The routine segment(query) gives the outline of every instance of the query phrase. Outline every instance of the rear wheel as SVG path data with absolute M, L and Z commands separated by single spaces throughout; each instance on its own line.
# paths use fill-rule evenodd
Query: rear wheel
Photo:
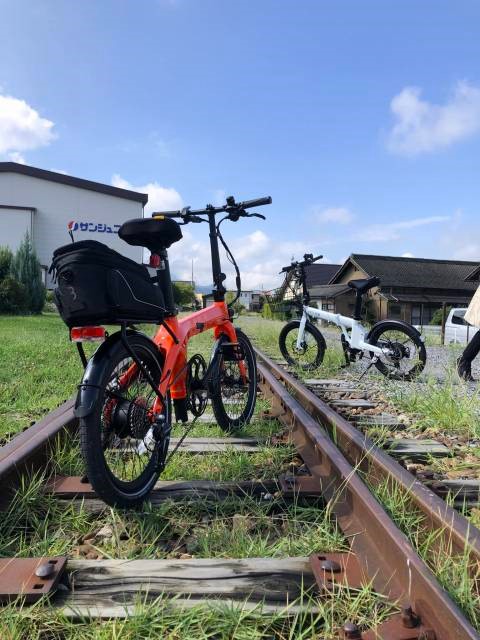
M 400 326 L 396 323 L 386 321 L 381 323 L 373 328 L 367 339 L 370 344 L 382 348 L 382 354 L 378 356 L 374 366 L 385 376 L 391 379 L 408 381 L 418 376 L 425 367 L 426 359 L 426 351 L 424 343 L 420 335 L 414 327 L 406 324 Z M 374 358 L 376 354 L 370 353 L 370 357 Z
M 297 345 L 300 324 L 300 320 L 294 320 L 284 326 L 279 336 L 279 346 L 283 357 L 290 365 L 299 367 L 305 370 L 312 370 L 317 368 L 322 364 L 326 348 L 326 344 L 322 334 L 312 323 L 306 322 L 303 338 L 300 348 Z
M 152 411 L 156 395 L 144 375 L 138 368 L 122 343 L 118 341 L 109 354 L 109 360 L 99 384 L 100 394 L 92 412 L 80 421 L 80 441 L 89 480 L 98 495 L 109 505 L 121 507 L 136 507 L 144 501 L 155 484 L 166 458 L 170 438 L 171 418 L 170 402 L 168 397 L 163 412 L 164 420 L 159 421 Z M 161 375 L 160 354 L 150 340 L 142 336 L 130 336 L 128 340 L 134 352 L 158 385 Z
M 221 342 L 215 355 L 210 385 L 212 409 L 219 426 L 225 431 L 230 432 L 237 430 L 249 422 L 255 408 L 257 383 L 257 373 L 255 355 L 249 339 L 242 331 L 236 329 L 237 338 L 240 349 L 241 359 L 236 359 L 234 350 L 229 346 L 230 342 L 226 336 L 220 338 Z

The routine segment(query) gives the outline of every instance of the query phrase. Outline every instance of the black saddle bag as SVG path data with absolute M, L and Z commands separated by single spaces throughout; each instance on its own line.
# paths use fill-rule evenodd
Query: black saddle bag
M 50 270 L 54 275 L 57 285 L 54 292 L 55 303 L 63 320 L 69 327 L 104 324 L 113 324 L 127 321 L 136 322 L 160 322 L 165 314 L 164 298 L 161 289 L 153 283 L 148 271 L 145 267 L 122 255 L 100 242 L 87 240 L 63 246 L 55 250 Z

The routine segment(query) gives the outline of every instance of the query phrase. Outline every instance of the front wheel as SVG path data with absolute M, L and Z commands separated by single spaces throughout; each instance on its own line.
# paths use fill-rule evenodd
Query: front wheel
M 305 327 L 303 338 L 300 347 L 297 346 L 297 342 L 299 333 L 300 321 L 295 319 L 284 326 L 279 336 L 279 346 L 283 357 L 290 365 L 299 367 L 305 370 L 312 370 L 317 368 L 322 364 L 326 348 L 326 344 L 323 336 L 319 330 L 311 323 L 307 321 Z
M 394 322 L 385 321 L 374 326 L 367 340 L 370 344 L 381 348 L 383 354 L 377 355 L 370 351 L 370 356 L 374 361 L 376 368 L 386 377 L 391 379 L 408 381 L 413 379 L 419 375 L 425 367 L 426 359 L 426 351 L 424 343 L 420 335 L 416 329 L 408 324 L 400 325 Z
M 210 385 L 212 409 L 218 424 L 226 432 L 236 431 L 249 422 L 255 409 L 257 385 L 257 374 L 255 354 L 249 339 L 241 330 L 236 329 L 238 348 L 230 342 L 226 336 L 221 337 L 217 352 L 215 354 Z
M 97 383 L 99 394 L 91 413 L 80 419 L 80 442 L 89 481 L 98 495 L 109 505 L 126 508 L 139 506 L 147 497 L 153 487 L 165 462 L 170 438 L 171 420 L 170 401 L 168 395 L 161 419 L 152 411 L 156 396 L 145 375 L 137 366 L 120 340 L 111 347 L 106 361 L 99 363 L 100 374 Z M 157 385 L 160 381 L 162 371 L 160 355 L 154 344 L 146 336 L 137 335 L 128 337 L 130 347 Z

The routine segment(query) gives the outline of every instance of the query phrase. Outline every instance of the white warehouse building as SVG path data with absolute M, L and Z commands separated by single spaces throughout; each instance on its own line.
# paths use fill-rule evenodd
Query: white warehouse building
M 73 234 L 75 241 L 89 239 L 100 241 L 137 262 L 142 263 L 143 249 L 126 244 L 118 236 L 118 228 L 126 220 L 137 217 L 143 217 L 144 207 L 148 200 L 148 195 L 59 173 L 12 162 L 0 162 L 0 246 L 7 246 L 16 251 L 27 231 L 31 237 L 44 273 L 45 284 L 52 286 L 47 273 L 55 248 L 70 243 L 69 229 Z

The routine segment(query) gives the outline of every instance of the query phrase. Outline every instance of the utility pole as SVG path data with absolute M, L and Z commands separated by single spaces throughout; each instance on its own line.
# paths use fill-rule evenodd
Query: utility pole
M 446 310 L 446 302 L 442 302 L 442 314 L 441 335 L 441 344 L 444 345 L 445 343 L 445 335 L 446 315 L 447 317 Z

